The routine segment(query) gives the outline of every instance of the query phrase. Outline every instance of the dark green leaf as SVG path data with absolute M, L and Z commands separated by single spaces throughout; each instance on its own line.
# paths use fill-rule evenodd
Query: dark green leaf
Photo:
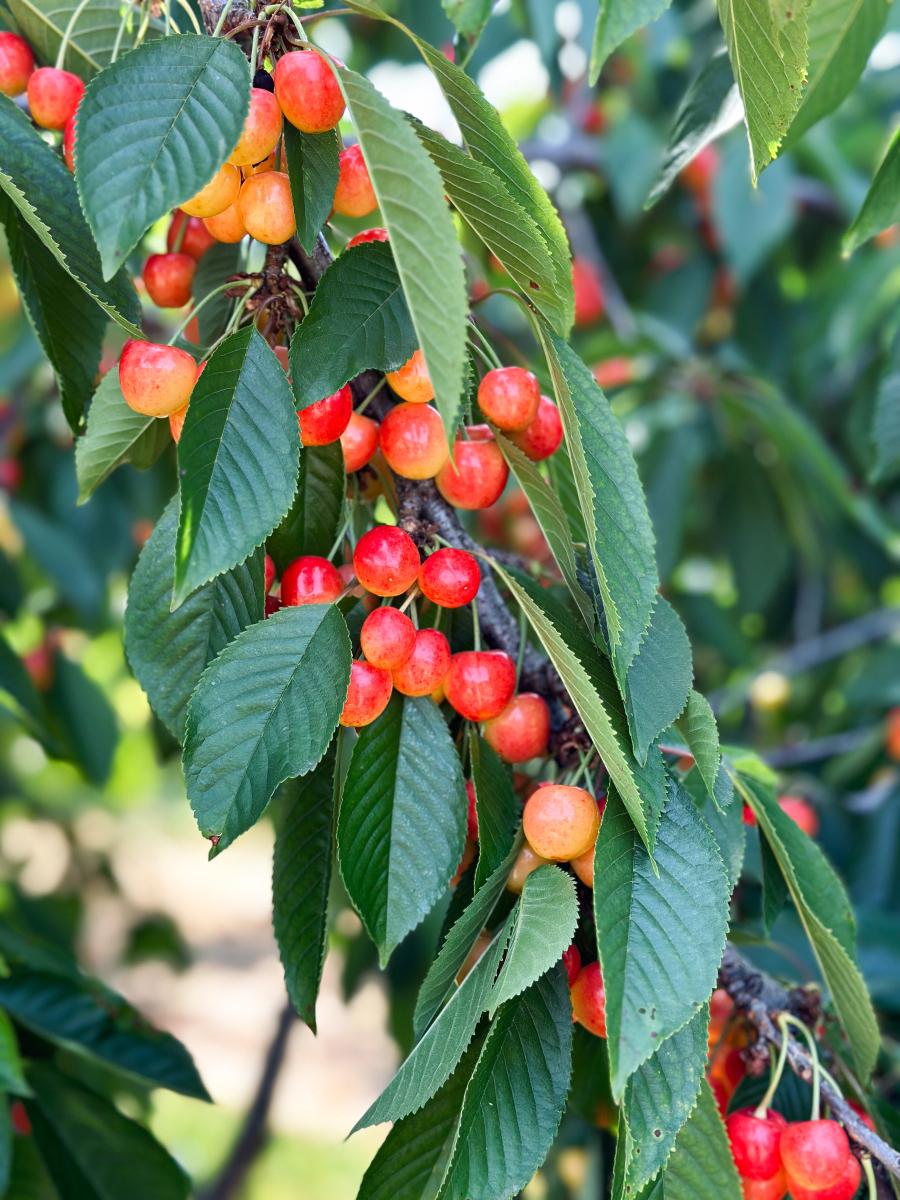
M 12 1132 L 10 1127 L 9 1138 L 12 1143 L 11 1147 L 12 1159 L 8 1192 L 4 1192 L 5 1200 L 60 1200 L 59 1194 L 42 1159 L 34 1138 L 12 1138 Z M 8 1114 L 7 1121 L 11 1125 Z
M 96 620 L 104 601 L 104 583 L 96 566 L 81 542 L 70 529 L 23 501 L 15 500 L 11 506 L 14 522 L 22 535 L 29 554 L 55 585 L 61 598 L 73 606 L 85 621 Z
M 24 1077 L 15 1031 L 6 1013 L 0 1009 L 0 1091 L 21 1095 L 30 1095 L 30 1089 Z M 0 1104 L 0 1109 L 5 1110 L 6 1104 Z M 0 1183 L 2 1183 L 2 1170 L 0 1170 Z M 0 1154 L 0 1160 L 4 1155 Z
M 285 608 L 240 633 L 207 667 L 189 703 L 184 755 L 187 792 L 203 835 L 218 837 L 215 849 L 222 850 L 260 818 L 276 787 L 285 780 L 306 774 L 321 760 L 329 744 L 346 699 L 351 665 L 351 648 L 346 626 L 338 609 L 328 604 Z
M 690 643 L 681 620 L 664 597 L 658 595 L 646 635 L 628 670 L 625 689 L 627 717 L 635 755 L 641 764 L 645 763 L 651 743 L 685 710 L 694 676 Z
M 76 180 L 82 205 L 99 247 L 105 279 L 114 275 L 151 224 L 201 190 L 222 166 L 240 137 L 249 108 L 250 72 L 246 56 L 233 41 L 186 34 L 147 42 L 106 69 L 90 83 L 79 107 Z
M 875 451 L 875 461 L 870 473 L 870 479 L 874 482 L 881 482 L 895 477 L 900 467 L 900 336 L 895 336 L 880 375 L 873 419 L 871 440 Z
M 199 588 L 175 612 L 171 612 L 175 542 L 179 510 L 177 497 L 170 502 L 142 550 L 130 584 L 125 619 L 125 647 L 129 662 L 153 709 L 180 742 L 184 738 L 187 704 L 206 666 L 242 630 L 263 618 L 264 556 L 260 547 L 247 561 Z
M 109 776 L 118 739 L 118 730 L 114 712 L 103 690 L 87 676 L 80 665 L 58 652 L 54 656 L 53 683 L 46 697 L 48 722 L 63 755 L 77 764 L 92 783 L 103 785 Z
M 480 35 L 491 14 L 494 0 L 442 0 L 442 6 L 448 17 L 453 23 L 458 33 L 464 37 L 475 39 Z
M 849 254 L 880 232 L 900 219 L 900 130 L 894 136 L 873 180 L 860 211 L 844 238 L 843 247 L 845 254 Z
M 507 858 L 516 835 L 521 816 L 521 807 L 513 789 L 510 769 L 504 765 L 490 746 L 473 728 L 470 738 L 471 779 L 475 789 L 479 847 L 475 878 L 476 892 Z
M 715 718 L 707 701 L 700 693 L 693 690 L 689 693 L 687 704 L 677 723 L 677 727 L 695 761 L 696 766 L 711 796 L 715 795 L 716 782 L 721 763 L 718 730 Z
M 743 822 L 743 804 L 723 804 L 721 798 L 717 801 L 710 795 L 696 767 L 685 776 L 684 785 L 712 832 L 725 865 L 730 894 L 738 882 L 743 864 L 746 835 L 746 827 Z M 730 778 L 722 766 L 718 778 L 727 780 L 730 787 Z
M 526 878 L 520 901 L 516 908 L 507 954 L 490 998 L 489 1009 L 491 1013 L 529 987 L 561 960 L 563 953 L 572 942 L 578 919 L 578 908 L 573 878 L 555 865 L 540 866 Z
M 606 60 L 617 47 L 640 28 L 656 20 L 671 4 L 671 0 L 600 0 L 600 8 L 595 29 L 590 68 L 590 83 L 595 85 Z
M 340 442 L 328 446 L 303 448 L 300 454 L 297 490 L 290 510 L 266 542 L 266 549 L 273 559 L 279 574 L 292 561 L 302 554 L 327 556 L 335 543 L 343 510 L 346 487 L 343 458 Z
M 616 1107 L 611 1094 L 609 1075 L 609 1065 L 606 1040 L 593 1035 L 583 1026 L 577 1023 L 573 1027 L 573 1040 L 572 1059 L 573 1069 L 568 1098 L 568 1107 L 590 1124 L 600 1126 L 609 1124 L 616 1115 Z
M 760 855 L 762 871 L 762 916 L 764 933 L 767 938 L 771 935 L 771 931 L 782 911 L 788 896 L 788 887 L 777 861 L 764 834 L 760 831 L 759 836 Z
M 730 1149 L 724 1125 L 719 1115 L 712 1092 L 707 1082 L 702 1080 L 697 1104 L 677 1138 L 674 1150 L 661 1181 L 661 1191 L 653 1193 L 653 1200 L 741 1200 L 742 1190 Z
M 180 605 L 196 588 L 244 561 L 277 526 L 290 507 L 296 491 L 300 437 L 290 386 L 277 358 L 252 324 L 227 338 L 211 356 L 192 393 L 178 447 L 180 486 L 180 519 L 175 554 L 175 583 L 173 607 Z
M 12 1172 L 14 1149 L 11 1110 L 4 1097 L 4 1103 L 0 1104 L 0 1195 L 9 1196 L 9 1190 Z M 43 1200 L 36 1193 L 29 1200 Z
M 331 212 L 340 171 L 339 149 L 335 130 L 319 134 L 305 134 L 289 122 L 284 123 L 284 150 L 290 182 L 298 238 L 308 254 L 312 254 L 319 231 Z
M 79 504 L 84 503 L 104 480 L 123 463 L 130 462 L 139 470 L 149 469 L 172 440 L 168 420 L 144 416 L 133 411 L 126 403 L 120 389 L 117 369 L 113 368 L 106 372 L 94 394 L 88 411 L 86 432 L 75 441 L 75 460 L 79 489 Z
M 222 285 L 240 269 L 241 255 L 241 243 L 216 243 L 205 252 L 196 267 L 192 285 L 192 297 L 195 308 L 211 292 Z M 200 345 L 210 346 L 225 334 L 229 318 L 233 314 L 235 301 L 221 292 L 201 309 L 197 315 Z
M 24 665 L 12 649 L 5 637 L 0 636 L 0 691 L 7 693 L 16 703 L 26 720 L 37 727 L 42 726 L 44 721 L 43 703 Z
M 25 38 L 43 65 L 55 66 L 60 45 L 76 9 L 81 9 L 69 33 L 68 45 L 63 66 L 87 81 L 109 64 L 122 27 L 123 12 L 120 0 L 92 0 L 86 5 L 81 5 L 79 0 L 53 0 L 52 4 L 34 0 L 6 0 Z M 119 54 L 123 55 L 132 47 L 141 25 L 141 13 L 134 7 L 119 40 Z M 164 31 L 163 22 L 151 17 L 144 37 L 149 39 L 161 36 Z

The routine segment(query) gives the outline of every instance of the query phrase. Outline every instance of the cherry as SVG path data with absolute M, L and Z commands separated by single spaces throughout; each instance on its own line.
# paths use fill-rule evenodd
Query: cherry
M 603 389 L 610 389 L 620 387 L 632 382 L 637 378 L 637 372 L 634 360 L 626 356 L 615 356 L 597 363 L 592 369 L 593 376 L 597 384 Z
M 843 1174 L 838 1182 L 829 1187 L 818 1189 L 808 1189 L 785 1177 L 785 1186 L 790 1186 L 792 1200 L 851 1200 L 856 1194 L 861 1181 L 861 1169 L 858 1161 L 851 1153 Z
M 268 173 L 252 175 L 242 185 L 238 200 L 238 206 L 242 222 L 250 236 L 263 243 L 273 245 L 285 242 L 297 231 L 288 174 L 273 171 Z
M 19 1100 L 14 1100 L 10 1107 L 10 1122 L 15 1133 L 20 1136 L 25 1137 L 32 1135 L 32 1126 L 27 1112 L 23 1103 Z
M 397 370 L 386 373 L 386 379 L 391 388 L 402 400 L 416 404 L 426 403 L 434 399 L 434 393 L 421 348 L 417 349 L 411 358 Z
M 404 403 L 396 406 L 388 413 L 381 425 L 379 433 L 379 445 L 389 466 L 401 477 L 419 480 L 434 477 L 450 455 L 442 423 L 436 410 L 427 405 Z
M 192 297 L 191 289 L 196 266 L 195 260 L 189 255 L 182 253 L 152 254 L 146 261 L 143 272 L 143 280 L 149 296 L 156 306 L 167 308 L 181 308 L 190 302 Z
M 76 135 L 76 114 L 73 114 L 66 123 L 63 133 L 63 140 L 62 144 L 64 160 L 70 172 L 74 173 L 75 168 L 74 155 Z
M 848 1103 L 859 1118 L 872 1132 L 877 1132 L 874 1121 L 863 1106 L 856 1101 L 848 1099 Z
M 832 1120 L 821 1119 L 792 1123 L 782 1131 L 780 1143 L 781 1158 L 788 1180 L 789 1190 L 793 1191 L 793 1184 L 812 1190 L 820 1190 L 834 1185 L 840 1180 L 845 1170 L 850 1152 L 847 1136 L 842 1127 Z
M 342 215 L 353 218 L 359 218 L 367 215 L 378 207 L 378 203 L 360 146 L 355 144 L 342 151 L 340 155 L 340 174 L 333 202 L 334 211 Z
M 509 476 L 509 467 L 488 425 L 467 426 L 468 440 L 458 437 L 454 444 L 453 463 L 448 460 L 437 473 L 435 482 L 443 497 L 456 508 L 475 510 L 487 508 L 496 502 L 504 490 Z
M 322 133 L 334 128 L 339 122 L 344 112 L 345 102 L 339 85 L 330 67 L 316 51 L 300 49 L 285 55 L 278 60 L 273 75 L 276 96 L 285 118 L 304 133 Z
M 505 367 L 491 370 L 482 378 L 478 391 L 478 403 L 484 415 L 500 429 L 506 431 L 518 431 L 524 429 L 536 416 L 540 401 L 540 390 L 537 378 L 532 372 L 519 367 Z
M 485 723 L 484 737 L 502 760 L 508 763 L 526 762 L 546 752 L 550 729 L 550 716 L 547 703 L 536 693 L 520 693 L 514 697 L 499 715 Z
M 380 669 L 364 661 L 353 661 L 347 699 L 339 719 L 341 726 L 360 727 L 370 724 L 383 712 L 390 698 L 392 691 L 391 675 L 388 671 Z
M 572 278 L 575 302 L 575 324 L 577 328 L 584 328 L 595 324 L 602 319 L 605 311 L 605 300 L 599 277 L 592 263 L 585 259 L 575 257 L 572 266 Z
M 350 239 L 345 249 L 349 249 L 361 244 L 373 242 L 389 242 L 389 236 L 386 230 L 381 228 L 373 228 L 359 233 Z
M 267 553 L 264 558 L 265 586 L 265 595 L 270 592 L 276 576 L 276 567 L 272 558 Z
M 410 618 L 393 607 L 383 606 L 376 609 L 366 617 L 361 629 L 360 638 L 361 649 L 367 660 L 377 667 L 391 671 L 401 666 L 411 654 L 416 638 L 416 630 Z
M 526 843 L 520 852 L 507 879 L 506 888 L 515 894 L 521 894 L 525 881 L 530 874 L 539 867 L 546 864 L 550 861 L 540 856 Z
M 417 579 L 420 563 L 419 552 L 409 535 L 395 526 L 381 525 L 367 532 L 358 542 L 352 558 L 357 579 L 368 591 L 380 596 L 396 596 L 407 590 Z
M 353 399 L 349 386 L 345 385 L 336 393 L 312 404 L 298 413 L 298 419 L 303 446 L 322 446 L 332 444 L 340 439 L 347 427 L 351 417 Z
M 281 588 L 281 598 L 284 605 L 291 606 L 309 604 L 332 603 L 344 589 L 344 583 L 337 569 L 326 559 L 320 556 L 306 555 L 298 558 L 289 564 L 282 573 Z
M 12 32 L 0 31 L 0 92 L 12 98 L 26 91 L 29 78 L 34 69 L 34 60 L 32 52 L 27 42 Z
M 265 618 L 268 618 L 283 607 L 282 600 L 278 597 L 271 595 L 266 595 L 264 602 L 264 606 Z
M 61 131 L 75 113 L 85 89 L 83 81 L 75 74 L 52 67 L 42 67 L 32 72 L 27 82 L 27 89 L 29 109 L 34 122 L 42 127 Z
M 526 838 L 539 854 L 554 861 L 569 861 L 584 854 L 595 842 L 599 828 L 599 814 L 596 800 L 583 788 L 555 784 L 538 789 L 526 802 L 523 817 L 523 826 Z
M 451 662 L 451 653 L 446 637 L 436 629 L 427 628 L 417 631 L 413 648 L 406 660 L 392 672 L 394 686 L 402 695 L 419 696 L 431 695 L 444 681 Z
M 467 839 L 477 841 L 478 837 L 478 828 L 476 798 L 476 794 L 474 784 L 470 781 L 466 781 L 467 803 Z
M 734 1010 L 734 1002 L 728 992 L 723 988 L 718 988 L 713 991 L 709 1004 L 710 1008 L 710 1019 L 708 1027 L 708 1038 L 711 1043 L 717 1041 Z
M 552 456 L 563 442 L 563 427 L 558 408 L 548 397 L 542 395 L 535 418 L 524 430 L 510 434 L 510 440 L 532 461 L 542 461 Z
M 605 993 L 600 964 L 593 962 L 583 967 L 570 990 L 574 1019 L 596 1036 L 606 1038 Z
M 712 1091 L 716 1105 L 720 1115 L 724 1121 L 727 1115 L 728 1101 L 728 1095 L 724 1087 L 719 1080 L 707 1075 L 707 1081 Z
M 563 952 L 562 959 L 563 963 L 567 972 L 570 988 L 573 986 L 581 970 L 581 957 L 577 946 L 573 943 Z
M 352 411 L 346 428 L 340 437 L 344 460 L 345 472 L 351 473 L 359 470 L 369 462 L 377 449 L 379 429 L 378 423 L 372 419 Z
M 418 575 L 419 588 L 425 596 L 439 606 L 450 608 L 460 607 L 470 602 L 478 592 L 481 576 L 478 564 L 471 554 L 455 548 L 444 548 L 433 553 L 422 563 Z
M 200 218 L 210 218 L 222 214 L 237 201 L 241 185 L 241 176 L 237 168 L 227 161 L 206 185 L 190 199 L 181 205 L 181 211 L 189 216 Z
M 800 797 L 787 795 L 778 798 L 779 807 L 811 838 L 815 838 L 819 831 L 820 821 L 816 811 L 808 801 Z
M 119 382 L 125 400 L 133 410 L 144 415 L 156 417 L 167 416 L 187 406 L 197 373 L 195 361 L 190 354 L 174 347 L 157 345 L 149 342 L 130 339 L 125 345 L 119 358 Z
M 247 166 L 264 161 L 274 149 L 282 132 L 282 112 L 278 101 L 273 93 L 265 89 L 253 87 L 250 93 L 250 106 L 243 130 L 237 144 L 229 157 L 228 162 L 237 166 Z
M 682 170 L 679 175 L 679 182 L 683 184 L 687 190 L 697 195 L 704 195 L 708 190 L 719 167 L 720 156 L 717 146 L 713 144 L 709 144 L 701 149 L 695 156 Z
M 787 1181 L 783 1171 L 779 1171 L 776 1175 L 769 1179 L 760 1181 L 754 1180 L 741 1180 L 743 1200 L 782 1200 L 787 1190 Z
M 570 865 L 578 878 L 584 885 L 592 889 L 594 885 L 594 868 L 595 846 L 591 846 L 588 850 L 570 861 Z
M 781 1134 L 787 1125 L 786 1119 L 774 1109 L 767 1109 L 764 1116 L 756 1117 L 754 1108 L 744 1108 L 731 1113 L 726 1120 L 726 1128 L 731 1146 L 731 1151 L 739 1174 L 743 1179 L 766 1180 L 777 1174 L 782 1168 L 779 1146 Z
M 709 1069 L 709 1074 L 720 1081 L 729 1098 L 746 1074 L 746 1063 L 739 1047 L 735 1046 L 728 1046 L 724 1052 L 717 1053 Z
M 885 742 L 885 749 L 888 757 L 895 761 L 900 761 L 900 707 L 894 707 L 888 713 L 887 718 Z
M 188 406 L 186 403 L 183 408 L 178 409 L 176 412 L 169 414 L 168 419 L 171 433 L 176 446 L 179 441 L 186 416 Z
M 230 244 L 239 243 L 247 234 L 237 201 L 218 215 L 210 218 L 204 218 L 203 223 L 207 231 L 219 242 Z
M 457 986 L 461 984 L 477 963 L 480 958 L 489 947 L 493 939 L 491 934 L 484 928 L 477 938 L 463 964 L 455 978 Z
M 167 249 L 171 252 L 178 252 L 190 255 L 195 261 L 199 261 L 203 256 L 217 241 L 206 227 L 202 219 L 186 214 L 179 208 L 173 214 L 167 235 Z M 179 248 L 179 237 L 183 226 L 184 229 Z
M 446 698 L 453 708 L 466 719 L 481 722 L 499 715 L 512 697 L 516 681 L 516 668 L 512 658 L 503 651 L 482 651 L 463 651 L 453 655 L 445 681 Z

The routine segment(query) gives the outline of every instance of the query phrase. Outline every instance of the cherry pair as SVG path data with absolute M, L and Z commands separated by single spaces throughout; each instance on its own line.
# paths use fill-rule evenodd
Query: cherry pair
M 726 1120 L 726 1128 L 746 1200 L 780 1200 L 788 1190 L 794 1200 L 851 1200 L 859 1186 L 861 1176 L 859 1163 L 851 1153 L 846 1133 L 834 1120 L 816 1120 L 790 1123 L 774 1109 L 756 1110 L 747 1108 L 731 1113 Z

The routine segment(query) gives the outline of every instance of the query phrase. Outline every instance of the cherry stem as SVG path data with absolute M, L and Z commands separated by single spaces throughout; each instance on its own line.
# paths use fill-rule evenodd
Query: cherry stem
M 215 37 L 219 36 L 224 25 L 234 0 L 227 0 L 220 14 L 212 35 Z
M 260 27 L 257 23 L 253 30 L 250 63 L 254 74 L 258 68 L 258 51 Z M 276 153 L 276 170 L 279 162 L 279 157 Z
M 195 15 L 186 0 L 177 0 L 178 4 L 183 8 L 189 17 L 193 25 L 195 31 L 198 35 L 202 35 L 202 31 Z
M 333 546 L 326 558 L 331 561 L 341 545 L 345 537 L 352 518 L 352 512 L 347 515 Z
M 781 1080 L 787 1059 L 787 1052 L 789 1041 L 787 1030 L 783 1026 L 782 1031 L 782 1042 L 779 1052 L 777 1063 L 771 1072 L 768 1088 L 754 1112 L 754 1116 L 761 1120 L 765 1119 L 767 1111 L 771 1104 Z
M 308 36 L 299 18 L 294 12 L 290 4 L 285 5 L 281 5 L 281 10 L 291 19 L 295 26 L 299 35 L 304 42 L 308 42 Z
M 77 20 L 89 2 L 89 0 L 81 0 L 73 12 L 67 24 L 58 52 L 55 65 L 57 70 L 63 70 L 66 56 L 71 36 L 74 31 L 74 27 Z
M 117 59 L 126 27 L 133 14 L 133 8 L 128 4 L 122 17 L 114 44 L 109 65 L 112 65 Z
M 249 287 L 253 285 L 253 281 L 228 282 L 214 289 L 196 305 L 178 327 L 168 343 L 169 346 L 173 346 L 192 320 L 208 302 L 226 290 L 238 286 L 243 282 Z
M 369 392 L 360 405 L 355 411 L 359 415 L 363 414 L 365 409 L 371 401 L 387 382 L 383 375 L 378 384 Z
M 861 1156 L 860 1160 L 867 1180 L 869 1200 L 878 1200 L 878 1193 L 877 1184 L 870 1154 L 866 1153 Z
M 174 243 L 172 249 L 173 253 L 181 253 L 183 243 L 190 218 L 186 214 L 180 226 Z
M 487 356 L 487 360 L 492 362 L 493 366 L 497 368 L 501 368 L 502 364 L 491 343 L 473 320 L 469 322 L 469 330 L 477 335 L 479 341 L 484 348 L 483 357 Z
M 788 1024 L 797 1028 L 802 1034 L 808 1045 L 812 1062 L 813 1072 L 811 1120 L 816 1121 L 820 1119 L 820 1079 L 822 1071 L 819 1061 L 818 1052 L 815 1039 L 807 1026 L 787 1012 L 782 1012 L 778 1018 L 778 1024 L 781 1029 L 784 1043 L 790 1035 L 787 1029 Z
M 477 652 L 481 650 L 481 643 L 480 626 L 478 616 L 478 612 L 476 599 L 472 598 L 471 604 L 473 623 L 473 632 L 474 648 Z
M 420 593 L 417 585 L 411 592 L 398 611 L 403 614 L 414 602 L 416 598 Z

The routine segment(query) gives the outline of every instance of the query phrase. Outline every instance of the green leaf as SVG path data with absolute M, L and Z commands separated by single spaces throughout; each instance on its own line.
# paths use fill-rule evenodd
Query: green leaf
M 85 434 L 75 440 L 75 461 L 79 490 L 78 504 L 84 504 L 97 488 L 116 468 L 129 461 L 139 470 L 148 470 L 172 440 L 168 420 L 150 417 L 134 412 L 125 401 L 119 384 L 118 371 L 115 367 L 106 372 L 94 393 L 88 413 Z
M 743 822 L 743 804 L 724 804 L 710 795 L 696 767 L 686 775 L 683 783 L 713 834 L 726 868 L 729 895 L 738 883 L 743 863 L 747 828 Z M 723 766 L 719 772 L 719 780 L 726 779 L 730 787 L 730 779 Z
M 471 779 L 475 790 L 479 848 L 474 887 L 477 892 L 506 859 L 515 840 L 521 817 L 521 807 L 513 789 L 511 773 L 489 745 L 472 727 L 470 738 Z
M 104 585 L 95 562 L 73 531 L 35 507 L 15 498 L 10 506 L 14 522 L 24 539 L 27 552 L 54 584 L 62 600 L 72 605 L 86 622 L 96 621 L 104 603 Z
M 191 1182 L 172 1157 L 145 1127 L 121 1114 L 111 1102 L 45 1062 L 33 1062 L 28 1069 L 28 1080 L 36 1095 L 25 1103 L 39 1149 L 64 1200 L 115 1200 L 126 1195 L 132 1200 L 187 1200 Z
M 683 711 L 690 695 L 693 678 L 693 669 L 690 643 L 681 620 L 665 598 L 658 595 L 645 638 L 630 666 L 626 678 L 626 710 L 635 754 L 641 765 L 645 762 L 651 744 Z
M 442 7 L 460 35 L 473 39 L 477 39 L 490 17 L 493 5 L 493 0 L 442 0 Z
M 30 1095 L 31 1090 L 24 1077 L 15 1031 L 6 1013 L 0 1009 L 0 1088 L 4 1092 L 24 1096 Z
M 656 20 L 671 5 L 671 0 L 600 0 L 600 7 L 595 29 L 589 76 L 591 86 L 596 84 L 605 61 L 618 46 L 640 28 Z
M 565 514 L 572 540 L 583 545 L 587 545 L 587 536 L 584 518 L 581 509 L 572 464 L 564 442 L 547 462 L 548 472 L 552 489 L 558 498 Z
M 561 415 L 602 600 L 613 661 L 620 687 L 624 687 L 626 674 L 649 625 L 658 585 L 653 532 L 635 463 L 623 431 L 588 369 L 569 346 L 547 329 L 542 331 L 541 337 Z
M 25 720 L 36 728 L 42 727 L 45 719 L 42 700 L 22 662 L 12 649 L 4 636 L 0 635 L 0 692 L 5 692 L 13 699 Z
M 87 676 L 81 666 L 58 652 L 54 654 L 53 683 L 46 697 L 48 723 L 64 756 L 77 764 L 88 780 L 100 787 L 109 777 L 118 740 L 116 716 L 104 692 L 99 685 Z
M 106 280 L 113 276 L 153 222 L 192 197 L 211 180 L 237 144 L 249 109 L 250 73 L 247 57 L 233 41 L 186 34 L 147 42 L 107 68 L 89 84 L 78 110 L 78 149 L 76 157 L 76 180 L 81 203 L 99 248 Z
M 701 1082 L 698 1103 L 676 1139 L 674 1152 L 669 1160 L 661 1182 L 662 1190 L 658 1200 L 742 1200 L 741 1184 L 731 1154 L 726 1132 L 709 1085 L 704 1078 Z M 657 1193 L 652 1196 L 657 1200 Z
M 441 1193 L 443 1200 L 491 1200 L 516 1194 L 529 1181 L 546 1156 L 561 1120 L 571 1073 L 572 1018 L 567 976 L 561 961 L 544 976 L 498 1011 L 465 1094 L 454 1152 Z
M 293 335 L 290 350 L 290 370 L 298 411 L 334 393 L 368 367 L 383 371 L 398 369 L 416 352 L 418 339 L 393 259 L 391 246 L 384 243 L 366 243 L 344 252 L 324 274 L 316 290 L 308 313 Z
M 872 424 L 871 440 L 875 453 L 875 462 L 870 471 L 870 480 L 875 483 L 894 478 L 900 468 L 900 336 L 895 336 L 880 375 Z
M 390 241 L 390 246 L 419 343 L 434 388 L 436 404 L 450 442 L 456 431 L 464 375 L 468 305 L 462 257 L 439 173 L 403 115 L 392 107 L 367 79 L 349 70 L 337 72 Z
M 743 118 L 743 104 L 725 48 L 712 55 L 688 89 L 679 106 L 656 181 L 645 203 L 646 208 L 652 207 L 669 189 L 677 176 L 699 152 L 737 124 Z
M 73 177 L 59 155 L 43 140 L 35 127 L 8 97 L 0 96 L 0 143 L 3 147 L 3 158 L 0 164 L 0 186 L 39 238 L 62 265 L 114 320 L 134 336 L 140 337 L 141 308 L 134 287 L 124 270 L 108 282 L 102 274 L 100 256 L 81 209 Z
M 308 254 L 312 254 L 320 230 L 331 212 L 340 172 L 338 140 L 334 130 L 319 134 L 305 134 L 287 121 L 284 126 L 284 151 L 290 183 L 298 238 Z
M 241 243 L 216 243 L 207 250 L 197 264 L 192 284 L 192 297 L 195 308 L 207 296 L 240 270 L 241 256 Z M 210 346 L 225 334 L 230 318 L 233 314 L 235 301 L 220 293 L 200 310 L 197 316 L 200 345 Z
M 266 549 L 273 559 L 279 574 L 292 561 L 302 554 L 328 556 L 336 539 L 344 506 L 346 483 L 341 445 L 337 442 L 327 446 L 302 448 L 300 453 L 297 489 L 291 508 L 280 524 L 266 541 Z
M 87 81 L 109 64 L 122 24 L 123 12 L 120 0 L 91 0 L 86 6 L 80 6 L 80 0 L 53 0 L 52 5 L 43 0 L 6 0 L 22 33 L 43 65 L 55 65 L 59 48 L 76 8 L 82 8 L 72 27 L 63 67 Z M 118 54 L 122 55 L 132 48 L 141 24 L 141 13 L 134 7 L 121 35 Z M 145 35 L 146 40 L 158 37 L 164 32 L 163 22 L 151 17 Z
M 264 556 L 260 547 L 247 561 L 199 588 L 175 612 L 171 612 L 175 544 L 179 510 L 177 497 L 170 502 L 142 550 L 129 587 L 125 619 L 125 647 L 130 665 L 156 713 L 178 740 L 184 740 L 187 704 L 206 666 L 239 632 L 264 618 Z
M 770 846 L 764 834 L 760 831 L 759 836 L 760 857 L 762 870 L 762 919 L 765 936 L 770 937 L 772 929 L 783 909 L 788 897 L 788 886 Z
M 843 252 L 847 256 L 880 232 L 900 219 L 900 130 L 895 134 L 873 180 L 859 213 L 844 237 Z
M 735 79 L 743 100 L 750 151 L 751 176 L 754 182 L 766 166 L 777 156 L 783 139 L 799 108 L 807 67 L 807 12 L 810 0 L 717 0 L 717 6 Z
M 273 923 L 289 995 L 299 1016 L 316 1032 L 315 1008 L 327 946 L 327 909 L 332 867 L 335 788 L 335 749 L 333 743 L 317 767 L 307 776 L 289 781 L 282 786 L 278 799 L 273 871 Z
M 449 731 L 438 707 L 428 698 L 404 697 L 395 692 L 381 716 L 360 730 L 344 786 L 338 822 L 339 862 L 346 889 L 378 950 L 383 965 L 403 938 L 420 923 L 444 892 L 464 849 L 467 804 L 461 765 Z
M 296 490 L 300 436 L 290 386 L 274 353 L 252 324 L 230 336 L 213 353 L 193 390 L 178 446 L 180 489 L 180 521 L 175 553 L 175 583 L 173 607 L 180 605 L 194 589 L 239 564 L 270 535 L 289 509 Z
M 598 944 L 606 992 L 606 1014 L 613 1094 L 620 1097 L 628 1078 L 660 1044 L 694 1017 L 713 991 L 727 933 L 729 893 L 723 863 L 712 834 L 679 783 L 670 778 L 667 804 L 659 825 L 655 847 L 656 875 L 616 792 L 610 791 L 595 850 L 594 905 Z
M 492 1014 L 503 1004 L 524 991 L 554 967 L 573 940 L 578 918 L 578 907 L 573 878 L 553 864 L 539 867 L 526 878 L 520 901 L 516 908 L 509 945 L 502 969 L 491 993 L 489 1010 Z
M 714 797 L 716 782 L 721 763 L 718 729 L 712 710 L 704 696 L 692 689 L 688 695 L 687 704 L 676 725 L 695 761 L 696 766 L 710 795 Z
M 240 633 L 207 667 L 189 703 L 184 755 L 187 792 L 203 836 L 218 836 L 213 853 L 221 851 L 260 818 L 276 787 L 287 779 L 305 775 L 323 758 L 346 700 L 351 664 L 351 648 L 346 626 L 338 609 L 328 604 L 285 608 Z
M 568 1098 L 568 1107 L 585 1121 L 595 1126 L 608 1125 L 616 1118 L 616 1107 L 610 1090 L 608 1053 L 605 1039 L 596 1037 L 581 1025 L 576 1023 L 573 1030 L 573 1049 L 572 1053 L 573 1069 Z

